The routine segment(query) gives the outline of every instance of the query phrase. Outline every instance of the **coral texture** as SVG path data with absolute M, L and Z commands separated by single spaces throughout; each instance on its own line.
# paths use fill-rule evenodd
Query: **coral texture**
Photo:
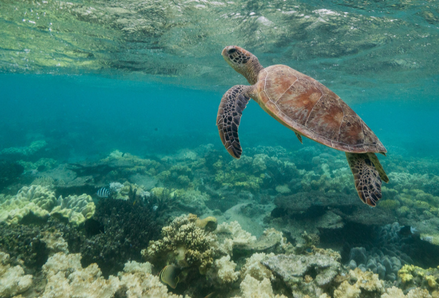
M 158 261 L 162 265 L 174 263 L 181 268 L 190 267 L 195 267 L 199 269 L 200 273 L 205 274 L 207 269 L 213 264 L 216 244 L 216 236 L 195 225 L 198 217 L 190 215 L 188 216 L 184 215 L 174 219 L 172 223 L 162 229 L 162 239 L 155 241 L 151 241 L 147 249 L 142 250 L 142 254 L 146 259 Z
M 91 197 L 86 194 L 79 195 L 81 196 L 71 195 L 64 198 L 60 196 L 57 201 L 58 205 L 51 211 L 50 215 L 58 215 L 65 218 L 70 222 L 76 225 L 78 225 L 82 223 L 86 220 L 92 217 L 95 212 L 96 207 Z
M 4 298 L 12 297 L 19 294 L 24 292 L 29 289 L 32 285 L 33 279 L 32 275 L 25 275 L 24 271 L 22 267 L 18 265 L 13 267 L 9 263 L 9 255 L 3 252 L 0 252 L 0 297 L 6 297 Z
M 230 261 L 230 256 L 228 255 L 216 260 L 215 261 L 215 265 L 218 269 L 218 276 L 223 283 L 231 283 L 237 280 L 239 276 L 239 272 L 235 272 L 236 263 L 232 261 Z
M 30 186 L 25 186 L 13 197 L 4 202 L 0 206 L 0 222 L 3 221 L 9 224 L 13 224 L 17 223 L 27 215 L 32 214 L 40 218 L 47 217 L 52 209 L 56 204 L 56 200 L 54 192 L 45 187 L 38 185 L 34 185 Z
M 167 288 L 159 281 L 158 277 L 154 276 L 150 273 L 151 267 L 149 264 L 142 264 L 135 262 L 130 262 L 125 265 L 124 271 L 119 273 L 118 277 L 112 275 L 107 279 L 104 278 L 99 268 L 96 264 L 92 264 L 85 268 L 82 268 L 79 254 L 68 254 L 58 253 L 48 259 L 47 263 L 43 267 L 43 272 L 47 282 L 42 298 L 86 297 L 107 298 L 116 297 L 138 298 L 136 297 L 165 298 L 181 298 L 182 296 L 168 294 Z

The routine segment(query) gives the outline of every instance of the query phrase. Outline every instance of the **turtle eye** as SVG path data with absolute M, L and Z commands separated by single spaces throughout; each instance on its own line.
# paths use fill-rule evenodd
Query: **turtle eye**
M 231 48 L 233 49 L 228 50 L 228 53 L 229 55 L 235 53 L 237 50 L 235 48 Z

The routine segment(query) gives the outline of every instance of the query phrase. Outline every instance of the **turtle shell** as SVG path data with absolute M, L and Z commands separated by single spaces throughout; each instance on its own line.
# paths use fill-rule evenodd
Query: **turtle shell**
M 275 65 L 261 70 L 256 85 L 256 100 L 264 110 L 281 123 L 294 131 L 326 146 L 342 151 L 354 153 L 362 153 L 371 152 L 383 154 L 387 152 L 385 148 L 374 133 L 354 111 L 338 96 L 322 84 L 312 78 L 284 65 Z

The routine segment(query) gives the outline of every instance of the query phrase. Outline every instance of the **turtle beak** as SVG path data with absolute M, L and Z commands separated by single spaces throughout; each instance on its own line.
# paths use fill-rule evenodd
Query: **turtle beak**
M 224 48 L 222 52 L 222 56 L 225 57 L 229 57 L 229 55 L 241 49 L 237 46 L 228 46 Z

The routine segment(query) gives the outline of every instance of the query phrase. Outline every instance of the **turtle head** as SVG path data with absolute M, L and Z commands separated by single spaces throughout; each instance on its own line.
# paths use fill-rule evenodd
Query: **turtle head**
M 259 72 L 263 67 L 260 64 L 256 56 L 244 49 L 240 47 L 236 46 L 227 46 L 222 50 L 222 55 L 226 62 L 236 71 L 244 76 L 248 81 L 252 85 L 256 83 Z

